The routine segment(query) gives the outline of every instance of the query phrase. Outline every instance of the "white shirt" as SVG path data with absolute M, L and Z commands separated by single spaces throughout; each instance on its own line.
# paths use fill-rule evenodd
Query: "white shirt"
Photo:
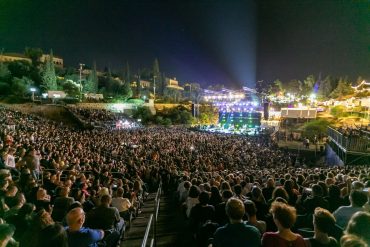
M 130 203 L 129 199 L 120 197 L 117 197 L 112 199 L 112 206 L 118 209 L 119 212 L 127 211 L 131 206 L 131 201 Z
M 7 154 L 4 159 L 5 160 L 5 164 L 8 168 L 9 167 L 15 168 L 16 164 L 15 165 L 15 160 L 14 156 L 13 156 L 9 154 Z

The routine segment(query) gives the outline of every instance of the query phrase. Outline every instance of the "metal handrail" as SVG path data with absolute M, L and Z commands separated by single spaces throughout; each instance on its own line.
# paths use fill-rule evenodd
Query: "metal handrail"
M 160 203 L 160 199 L 162 188 L 161 190 L 162 184 L 162 182 L 160 182 L 158 188 L 155 199 L 155 204 L 154 213 L 150 215 L 150 216 L 146 229 L 144 237 L 142 243 L 141 247 L 146 247 L 147 242 L 149 235 L 150 230 L 152 229 L 152 238 L 150 243 L 150 247 L 155 247 L 156 245 L 156 224 L 158 219 Z M 153 219 L 154 216 L 154 221 Z
M 148 225 L 147 225 L 145 233 L 142 244 L 141 243 L 141 247 L 146 247 L 146 245 L 149 234 L 152 222 L 153 216 L 153 214 L 151 214 L 149 220 Z

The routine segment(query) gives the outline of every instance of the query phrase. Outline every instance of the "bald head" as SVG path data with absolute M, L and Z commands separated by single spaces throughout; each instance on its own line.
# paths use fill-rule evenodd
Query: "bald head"
M 85 214 L 83 209 L 79 207 L 75 208 L 74 208 L 68 212 L 67 217 L 67 223 L 70 228 L 81 228 L 85 220 Z

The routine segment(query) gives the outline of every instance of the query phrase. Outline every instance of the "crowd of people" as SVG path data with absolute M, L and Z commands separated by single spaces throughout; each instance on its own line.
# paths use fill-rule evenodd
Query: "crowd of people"
M 134 128 L 141 127 L 141 123 L 129 117 L 125 114 L 120 112 L 115 112 L 103 109 L 94 109 L 75 107 L 71 106 L 67 109 L 82 122 L 88 126 L 91 126 L 96 128 L 113 129 L 121 129 Z
M 244 246 L 239 243 L 255 246 L 335 246 L 345 229 L 344 243 L 354 241 L 363 244 L 369 244 L 369 237 L 363 226 L 369 223 L 369 203 L 365 188 L 369 188 L 369 169 L 365 167 L 294 168 L 292 157 L 287 151 L 280 150 L 268 135 L 251 137 L 198 132 L 178 127 L 167 128 L 159 127 L 138 128 L 121 131 L 113 129 L 72 129 L 62 124 L 3 108 L 0 112 L 1 155 L 0 186 L 0 246 L 56 246 L 115 246 L 122 236 L 131 218 L 138 215 L 146 193 L 155 190 L 161 180 L 165 193 L 176 191 L 177 199 L 196 241 L 199 246 Z M 90 111 L 88 117 L 93 122 L 96 115 L 99 120 L 101 116 Z

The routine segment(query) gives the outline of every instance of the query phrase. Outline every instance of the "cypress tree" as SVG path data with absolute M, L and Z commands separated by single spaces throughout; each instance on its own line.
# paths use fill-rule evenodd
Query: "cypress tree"
M 57 81 L 54 64 L 53 61 L 53 52 L 54 51 L 50 50 L 50 53 L 48 58 L 47 58 L 43 67 L 42 74 L 42 83 L 43 87 L 47 90 L 57 90 Z

